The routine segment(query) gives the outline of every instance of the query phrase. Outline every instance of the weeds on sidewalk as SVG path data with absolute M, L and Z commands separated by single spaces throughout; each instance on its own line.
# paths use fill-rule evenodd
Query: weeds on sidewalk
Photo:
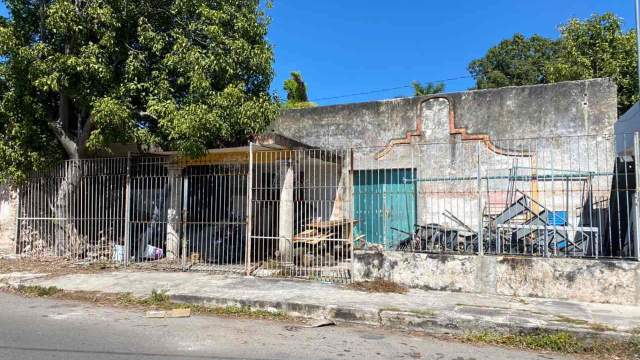
M 223 316 L 258 319 L 283 320 L 295 320 L 281 311 L 268 311 L 260 309 L 255 309 L 248 306 L 226 306 L 222 307 L 218 306 L 213 307 L 201 305 L 173 302 L 166 291 L 154 289 L 148 297 L 142 298 L 135 297 L 130 293 L 107 293 L 80 291 L 64 291 L 56 287 L 26 286 L 21 285 L 13 289 L 14 292 L 25 296 L 34 297 L 44 297 L 62 300 L 70 300 L 88 302 L 101 305 L 146 310 L 163 310 L 182 309 L 189 308 L 193 314 Z
M 635 336 L 627 340 L 595 340 L 587 341 L 579 339 L 569 333 L 563 332 L 539 331 L 538 332 L 517 334 L 507 334 L 491 332 L 473 332 L 466 335 L 461 339 L 465 342 L 472 343 L 479 343 L 531 350 L 540 351 L 549 351 L 561 353 L 591 355 L 598 359 L 607 358 L 627 359 L 632 360 L 640 359 L 640 337 Z
M 16 290 L 20 293 L 26 296 L 35 297 L 49 297 L 62 292 L 62 290 L 54 286 L 45 287 L 37 285 L 31 285 L 27 286 L 23 285 L 19 285 Z
M 154 309 L 163 310 L 181 309 L 188 308 L 195 314 L 227 316 L 255 318 L 268 319 L 284 319 L 288 318 L 285 313 L 278 311 L 274 312 L 258 309 L 254 309 L 248 306 L 244 306 L 240 307 L 236 306 L 212 307 L 201 305 L 184 303 L 172 302 L 169 295 L 164 291 L 158 291 L 154 289 L 149 297 L 141 299 L 131 298 L 127 300 L 137 304 L 150 307 Z
M 150 296 L 140 301 L 141 304 L 153 306 L 162 306 L 166 305 L 171 304 L 170 298 L 166 291 L 162 290 L 159 291 L 155 289 L 153 289 Z
M 375 293 L 395 293 L 404 294 L 408 292 L 407 287 L 394 282 L 382 279 L 376 279 L 372 281 L 366 281 L 354 282 L 346 286 L 354 290 Z
M 580 326 L 584 326 L 594 331 L 602 332 L 611 331 L 615 331 L 615 328 L 605 324 L 595 323 L 580 319 L 576 319 L 569 317 L 561 315 L 556 315 L 556 320 L 552 320 L 552 321 L 571 324 Z

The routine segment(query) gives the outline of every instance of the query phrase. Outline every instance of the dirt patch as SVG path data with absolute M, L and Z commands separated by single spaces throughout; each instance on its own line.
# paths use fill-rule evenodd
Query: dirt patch
M 402 285 L 391 281 L 381 279 L 377 279 L 372 281 L 366 281 L 354 282 L 346 286 L 354 290 L 375 293 L 395 293 L 404 294 L 408 292 L 408 288 Z
M 114 271 L 123 268 L 110 262 L 103 262 L 81 263 L 71 261 L 63 258 L 42 257 L 36 258 L 0 259 L 0 273 L 21 272 L 26 272 L 44 274 L 51 276 L 57 276 L 69 274 L 86 273 L 95 273 L 109 271 Z

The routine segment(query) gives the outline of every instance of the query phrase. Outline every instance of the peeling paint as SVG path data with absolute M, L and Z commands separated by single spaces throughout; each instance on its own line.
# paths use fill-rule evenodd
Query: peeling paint
M 354 281 L 361 281 L 382 278 L 410 287 L 426 290 L 491 294 L 524 297 L 538 297 L 556 299 L 565 299 L 588 302 L 639 305 L 640 287 L 637 280 L 640 276 L 640 264 L 633 262 L 585 259 L 545 258 L 450 255 L 438 254 L 434 255 L 386 251 L 382 253 L 370 254 L 355 252 Z

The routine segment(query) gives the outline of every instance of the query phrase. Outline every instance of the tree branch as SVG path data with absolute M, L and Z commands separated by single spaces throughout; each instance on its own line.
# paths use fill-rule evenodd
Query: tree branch
M 49 122 L 48 124 L 51 129 L 60 143 L 67 153 L 71 159 L 78 159 L 79 157 L 77 144 L 75 142 L 62 128 L 59 122 Z
M 149 117 L 155 120 L 158 120 L 158 118 L 150 113 L 145 111 L 138 111 L 137 114 L 142 117 Z
M 86 143 L 88 140 L 93 129 L 94 124 L 93 120 L 91 116 L 88 116 L 78 136 L 78 140 L 77 145 L 78 143 L 79 150 L 83 150 L 85 147 Z

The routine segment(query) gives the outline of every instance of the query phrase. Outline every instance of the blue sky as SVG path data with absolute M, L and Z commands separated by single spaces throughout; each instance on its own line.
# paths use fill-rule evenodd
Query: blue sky
M 346 95 L 405 86 L 416 80 L 424 82 L 468 76 L 467 66 L 470 61 L 483 55 L 488 48 L 518 32 L 530 35 L 535 33 L 549 37 L 557 37 L 557 26 L 572 17 L 585 18 L 594 13 L 613 12 L 624 19 L 626 28 L 634 28 L 634 0 L 628 0 L 451 0 L 447 1 L 409 0 L 384 1 L 380 0 L 274 0 L 274 7 L 267 13 L 273 18 L 268 37 L 275 50 L 275 78 L 271 89 L 283 98 L 287 97 L 281 87 L 292 70 L 301 71 L 308 86 L 310 99 L 322 105 L 365 101 L 411 95 L 411 88 L 404 88 L 361 95 L 342 97 Z M 473 79 L 464 79 L 446 81 L 446 90 L 450 92 L 464 90 L 473 86 Z M 0 5 L 0 13 L 6 16 L 6 9 Z
M 624 18 L 626 28 L 634 28 L 634 0 L 542 0 L 528 1 L 512 0 L 456 1 L 398 0 L 394 1 L 368 0 L 326 0 L 322 1 L 276 0 L 270 12 L 272 23 L 268 37 L 274 46 L 276 76 L 271 89 L 286 97 L 281 85 L 293 69 L 301 71 L 309 89 L 309 98 L 322 105 L 383 99 L 412 94 L 409 88 L 364 95 L 329 99 L 325 98 L 409 85 L 413 80 L 426 81 L 468 76 L 467 66 L 470 61 L 483 55 L 488 48 L 518 32 L 530 35 L 535 33 L 549 37 L 557 37 L 557 26 L 572 17 L 585 18 L 592 14 L 611 11 Z M 465 90 L 473 86 L 473 79 L 461 79 L 447 82 L 447 91 Z

